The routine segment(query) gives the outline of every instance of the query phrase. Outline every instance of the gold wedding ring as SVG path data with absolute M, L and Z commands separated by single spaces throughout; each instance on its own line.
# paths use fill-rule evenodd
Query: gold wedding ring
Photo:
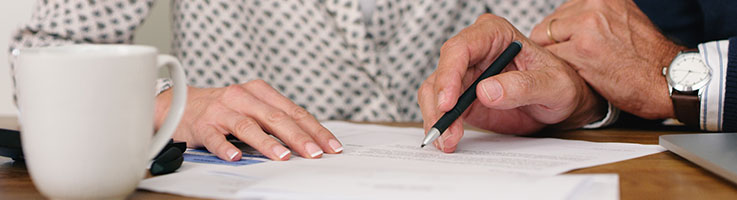
M 547 30 L 547 34 L 550 40 L 554 42 L 555 43 L 560 43 L 560 41 L 556 40 L 553 36 L 551 29 L 553 22 L 557 20 L 558 19 L 551 19 L 548 23 Z

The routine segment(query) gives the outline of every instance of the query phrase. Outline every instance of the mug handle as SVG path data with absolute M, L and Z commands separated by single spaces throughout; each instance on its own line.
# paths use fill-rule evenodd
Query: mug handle
M 157 68 L 167 66 L 173 82 L 173 87 L 170 88 L 173 90 L 173 97 L 166 118 L 155 135 L 152 141 L 148 159 L 153 159 L 168 142 L 175 131 L 183 115 L 185 109 L 187 96 L 187 87 L 185 81 L 185 73 L 179 61 L 175 57 L 168 55 L 157 55 Z

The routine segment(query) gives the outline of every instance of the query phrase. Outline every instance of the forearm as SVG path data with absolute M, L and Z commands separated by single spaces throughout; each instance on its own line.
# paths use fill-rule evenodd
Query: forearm
M 157 88 L 156 96 L 157 94 L 155 105 L 155 129 L 157 130 L 163 122 L 166 116 L 166 113 L 168 113 L 168 109 L 171 101 L 172 95 L 172 91 L 170 90 L 171 86 L 171 80 L 164 78 L 157 80 Z

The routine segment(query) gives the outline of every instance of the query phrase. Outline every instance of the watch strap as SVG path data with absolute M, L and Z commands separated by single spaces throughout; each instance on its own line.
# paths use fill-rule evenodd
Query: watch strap
M 690 49 L 683 50 L 679 53 L 699 53 L 699 49 L 697 48 L 694 48 Z
M 699 122 L 700 110 L 700 101 L 698 96 L 696 92 L 685 93 L 680 91 L 674 90 L 671 96 L 672 101 L 674 108 L 675 115 L 678 120 L 689 126 L 698 127 Z

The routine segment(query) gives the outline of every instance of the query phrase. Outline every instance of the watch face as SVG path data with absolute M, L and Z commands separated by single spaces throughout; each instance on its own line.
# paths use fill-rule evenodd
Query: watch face
M 703 60 L 700 53 L 693 52 L 691 53 L 682 53 L 677 56 L 667 70 L 667 75 L 666 77 L 669 84 L 676 90 L 684 92 L 688 92 L 697 90 L 705 86 L 709 82 L 711 74 L 710 68 L 704 64 Z

